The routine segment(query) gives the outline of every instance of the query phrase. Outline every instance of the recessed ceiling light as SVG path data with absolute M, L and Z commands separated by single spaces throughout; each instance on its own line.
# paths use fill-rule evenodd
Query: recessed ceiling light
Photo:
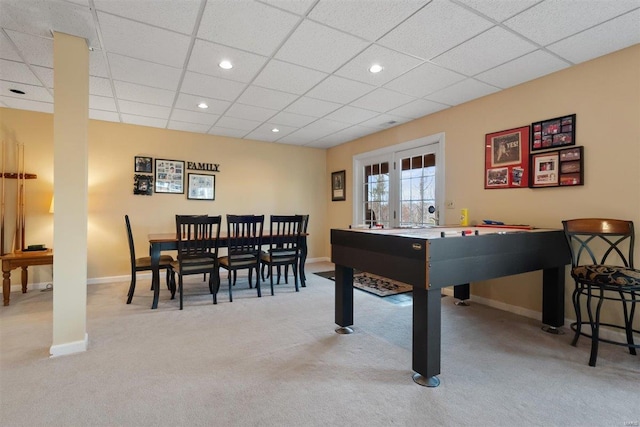
M 16 89 L 10 89 L 10 92 L 21 95 L 24 95 L 25 93 L 24 91 Z
M 272 132 L 276 133 L 280 131 L 278 128 L 274 128 L 273 127 Z
M 369 69 L 370 72 L 373 73 L 378 73 L 382 71 L 383 69 L 383 67 L 381 65 L 377 64 L 373 64 Z
M 198 104 L 198 108 L 205 109 L 209 108 L 208 107 L 208 105 L 206 103 L 202 102 Z
M 219 67 L 225 69 L 229 69 L 233 68 L 233 66 L 230 61 L 226 60 L 224 60 L 219 63 Z

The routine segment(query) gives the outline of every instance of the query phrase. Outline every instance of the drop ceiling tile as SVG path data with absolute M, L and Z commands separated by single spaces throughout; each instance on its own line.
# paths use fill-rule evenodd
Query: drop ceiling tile
M 139 116 L 127 114 L 122 114 L 122 121 L 125 123 L 138 125 L 151 127 L 162 128 L 166 128 L 167 120 L 156 118 Z
M 383 88 L 379 88 L 350 103 L 353 106 L 358 107 L 379 112 L 385 112 L 389 110 L 400 106 L 406 104 L 415 99 L 414 97 L 403 94 Z
M 167 90 L 149 87 L 126 82 L 114 81 L 114 83 L 116 94 L 119 99 L 129 100 L 144 103 L 170 107 L 174 104 L 173 103 L 175 92 Z
M 246 85 L 242 83 L 201 74 L 187 71 L 185 75 L 180 91 L 189 94 L 200 96 L 205 96 L 221 100 L 232 101 L 236 99 L 244 89 Z
M 152 5 L 146 1 L 116 0 L 93 0 L 96 10 L 107 12 L 112 14 L 157 26 L 190 35 L 192 34 L 201 3 L 201 0 L 182 0 L 178 1 L 166 0 L 154 0 Z
M 323 118 L 322 118 L 306 126 L 304 129 L 310 132 L 315 132 L 318 138 L 328 135 L 346 128 L 352 126 L 349 124 L 340 122 Z
M 276 60 L 271 60 L 255 79 L 252 84 L 262 87 L 297 94 L 302 94 L 306 92 L 328 76 L 328 74 L 318 71 L 292 64 Z
M 443 68 L 431 63 L 425 63 L 385 85 L 386 88 L 409 95 L 417 96 L 421 97 L 427 95 L 464 79 L 465 76 Z
M 21 62 L 18 62 L 0 59 L 0 80 L 4 80 L 13 82 L 17 82 L 32 85 L 42 85 L 42 84 L 36 75 L 30 70 L 28 66 Z
M 271 5 L 275 7 L 289 11 L 294 13 L 298 15 L 304 15 L 309 9 L 317 0 L 257 0 L 263 3 Z
M 207 129 L 213 125 L 219 117 L 219 115 L 211 114 L 178 109 L 174 109 L 170 116 L 170 120 L 173 121 L 186 122 L 199 124 L 208 126 Z
M 194 123 L 182 122 L 174 120 L 170 120 L 168 124 L 168 129 L 198 133 L 202 133 L 206 134 L 210 128 L 210 125 L 206 125 Z
M 106 97 L 94 95 L 89 95 L 89 109 L 102 110 L 116 112 L 117 110 L 114 99 L 111 97 Z
M 341 107 L 341 104 L 332 102 L 315 99 L 304 96 L 298 99 L 286 108 L 283 111 L 315 117 L 322 117 L 331 112 Z
M 44 87 L 40 86 L 28 85 L 21 83 L 4 81 L 0 79 L 0 95 L 8 97 L 34 101 L 49 102 L 53 102 L 53 96 Z M 10 92 L 10 89 L 16 89 L 25 92 L 25 95 L 20 95 Z
M 357 38 L 305 19 L 277 52 L 275 58 L 314 69 L 330 73 L 334 71 L 367 47 L 369 43 Z
M 268 59 L 267 57 L 247 52 L 210 42 L 196 39 L 188 65 L 188 69 L 192 71 L 236 81 L 247 83 L 251 81 L 262 68 Z M 231 61 L 233 69 L 223 69 L 218 65 L 223 60 Z
M 457 0 L 460 2 L 499 22 L 501 22 L 543 0 L 520 0 L 516 1 L 512 0 Z
M 53 68 L 53 40 L 50 35 L 49 38 L 45 38 L 10 30 L 6 30 L 6 32 L 9 37 L 17 47 L 19 51 L 28 63 L 45 67 Z
M 291 133 L 297 129 L 293 127 L 281 126 L 283 125 L 277 126 L 280 132 L 272 132 L 272 129 L 276 126 L 272 124 L 265 123 L 254 130 L 250 133 L 246 135 L 246 138 L 251 139 L 262 141 L 266 141 L 273 142 Z
M 326 119 L 333 120 L 345 123 L 352 124 L 357 124 L 372 118 L 378 115 L 379 113 L 375 111 L 368 110 L 351 106 L 345 106 L 325 116 Z
M 323 81 L 307 93 L 306 96 L 337 103 L 346 104 L 374 90 L 374 86 L 332 75 Z
M 283 143 L 293 145 L 305 145 L 320 138 L 321 137 L 327 135 L 321 131 L 323 130 L 314 129 L 302 128 L 278 140 L 279 143 Z
M 505 25 L 522 34 L 535 42 L 544 46 L 552 43 L 615 17 L 638 7 L 638 0 L 619 0 L 613 1 L 591 0 L 546 0 L 506 21 Z
M 89 117 L 90 119 L 106 121 L 115 122 L 120 122 L 120 118 L 118 113 L 106 111 L 96 110 L 89 109 Z
M 180 81 L 182 69 L 140 60 L 115 54 L 107 54 L 113 79 L 148 86 L 175 91 Z
M 408 118 L 415 119 L 449 108 L 449 106 L 435 102 L 422 99 L 418 99 L 416 100 L 397 108 L 390 110 L 389 114 L 395 115 Z
M 501 64 L 535 50 L 537 46 L 500 27 L 494 27 L 487 31 L 437 57 L 431 61 L 435 63 L 466 75 L 471 76 Z
M 574 63 L 580 63 L 635 44 L 640 43 L 640 8 L 619 17 L 595 27 L 548 46 L 547 49 Z
M 276 49 L 299 21 L 299 17 L 287 12 L 256 2 L 229 0 L 207 1 L 198 32 L 198 37 L 207 40 L 267 56 L 272 55 Z
M 364 135 L 371 133 L 371 128 L 353 126 L 349 128 L 342 130 L 327 136 L 323 137 L 312 143 L 309 145 L 318 148 L 326 148 L 330 147 L 358 139 Z
M 238 103 L 234 103 L 225 113 L 225 116 L 245 119 L 257 121 L 261 122 L 266 120 L 275 115 L 279 111 L 260 107 L 242 104 Z
M 93 95 L 107 96 L 112 97 L 113 93 L 111 85 L 109 79 L 99 77 L 89 76 L 89 93 Z
M 333 1 L 320 1 L 307 16 L 311 19 L 369 40 L 373 42 L 396 26 L 428 2 L 429 0 L 378 1 L 377 1 L 331 0 Z
M 508 88 L 519 84 L 557 71 L 570 66 L 570 64 L 542 50 L 536 50 L 536 51 L 475 76 L 476 79 L 501 88 Z
M 336 75 L 366 83 L 376 86 L 381 86 L 415 67 L 424 61 L 377 45 L 372 45 L 335 72 Z M 383 66 L 383 70 L 378 73 L 372 73 L 368 70 L 374 63 Z
M 119 100 L 118 105 L 123 117 L 126 115 L 132 115 L 163 119 L 168 119 L 171 111 L 170 107 L 159 106 L 124 100 Z
M 449 87 L 429 95 L 425 99 L 453 106 L 456 105 L 497 92 L 499 89 L 473 79 L 467 79 Z
M 89 7 L 82 7 L 65 1 L 55 0 L 40 1 L 10 0 L 1 0 L 0 26 L 4 28 L 43 37 L 52 38 L 51 31 L 55 31 L 87 39 L 90 46 L 99 45 L 92 15 Z
M 107 78 L 109 77 L 108 67 L 102 51 L 95 50 L 90 52 L 89 59 L 89 70 L 90 76 L 104 77 Z
M 299 128 L 303 127 L 317 119 L 316 117 L 309 116 L 282 111 L 269 119 L 270 122 L 279 125 L 284 125 Z
M 366 121 L 359 124 L 359 126 L 371 128 L 379 130 L 387 129 L 409 121 L 406 117 L 397 116 L 389 113 L 385 113 L 377 116 L 372 119 Z
M 148 25 L 135 22 L 101 12 L 97 12 L 101 30 L 103 43 L 106 50 L 111 53 L 116 53 L 178 68 L 183 68 L 190 43 L 190 37 Z
M 3 31 L 0 31 L 0 58 L 9 60 L 18 61 L 22 61 L 22 59 L 14 47 L 13 42 L 7 37 Z
M 454 47 L 464 41 L 491 27 L 493 23 L 463 8 L 445 0 L 434 0 L 398 27 L 390 32 L 379 40 L 378 44 L 425 59 L 430 59 Z
M 0 94 L 0 100 L 6 105 L 10 108 L 22 110 L 34 111 L 38 112 L 49 113 L 53 114 L 54 110 L 54 106 L 53 102 L 44 102 L 25 99 L 13 98 L 2 96 Z
M 240 103 L 278 110 L 280 110 L 298 98 L 298 96 L 283 92 L 253 86 L 249 86 L 245 91 L 237 100 Z
M 54 81 L 54 76 L 53 69 L 51 68 L 36 66 L 31 65 L 31 68 L 39 79 L 43 83 L 45 87 L 52 89 Z
M 223 116 L 218 121 L 215 126 L 224 128 L 242 130 L 247 132 L 251 131 L 262 123 L 258 121 L 249 120 L 238 118 Z
M 217 126 L 210 129 L 208 133 L 212 135 L 224 136 L 238 138 L 242 138 L 247 132 L 246 130 L 242 130 L 227 128 Z
M 180 93 L 176 102 L 175 107 L 176 108 L 198 112 L 203 112 L 209 114 L 215 114 L 220 115 L 232 104 L 229 102 L 201 96 Z M 208 108 L 204 110 L 199 108 L 198 103 L 205 102 L 208 106 Z

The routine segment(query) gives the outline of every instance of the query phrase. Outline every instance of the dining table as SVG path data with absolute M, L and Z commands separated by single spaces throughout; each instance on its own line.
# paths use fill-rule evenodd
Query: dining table
M 156 309 L 158 305 L 160 288 L 160 272 L 159 263 L 161 252 L 166 251 L 173 251 L 177 250 L 179 240 L 177 235 L 174 231 L 173 233 L 153 233 L 148 235 L 149 247 L 149 251 L 151 259 L 152 281 L 152 286 L 154 293 L 151 309 Z M 298 267 L 300 282 L 302 287 L 306 287 L 306 277 L 304 268 L 307 257 L 308 248 L 307 247 L 307 239 L 308 233 L 301 233 L 299 242 L 300 250 L 299 269 Z M 228 247 L 228 238 L 224 235 L 220 235 L 218 242 L 218 247 Z M 272 241 L 271 233 L 262 235 L 262 245 L 270 245 Z

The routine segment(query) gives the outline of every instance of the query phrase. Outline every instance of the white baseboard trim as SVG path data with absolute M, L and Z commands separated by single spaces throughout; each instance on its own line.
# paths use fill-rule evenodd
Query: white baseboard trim
M 485 298 L 473 295 L 471 295 L 468 301 L 477 303 L 504 311 L 512 313 L 536 320 L 541 322 L 542 314 L 541 312 L 524 308 Z M 599 331 L 600 337 L 614 341 L 626 342 L 626 336 L 624 332 L 603 327 Z M 575 319 L 565 317 L 564 321 L 565 323 L 563 329 L 565 333 L 573 336 L 574 332 L 570 327 L 571 323 L 575 323 Z M 453 296 L 453 287 L 441 289 L 442 293 L 449 296 Z M 590 333 L 590 329 L 588 325 L 583 325 L 582 331 Z M 585 340 L 591 340 L 587 337 L 581 337 Z
M 56 357 L 63 356 L 86 351 L 88 347 L 88 333 L 85 333 L 85 336 L 84 340 L 67 343 L 63 344 L 53 345 L 50 348 L 50 357 Z

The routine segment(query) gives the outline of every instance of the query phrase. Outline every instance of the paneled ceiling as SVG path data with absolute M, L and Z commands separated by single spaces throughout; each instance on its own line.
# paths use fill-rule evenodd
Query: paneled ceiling
M 640 0 L 177 0 L 0 0 L 0 106 L 53 113 L 53 30 L 86 38 L 90 49 L 90 118 L 94 119 L 320 148 L 334 146 L 519 84 L 635 44 L 640 43 Z M 382 65 L 382 71 L 375 74 L 368 71 L 372 64 Z M 218 63 L 228 59 L 234 68 L 222 69 Z M 203 101 L 208 109 L 197 107 Z

